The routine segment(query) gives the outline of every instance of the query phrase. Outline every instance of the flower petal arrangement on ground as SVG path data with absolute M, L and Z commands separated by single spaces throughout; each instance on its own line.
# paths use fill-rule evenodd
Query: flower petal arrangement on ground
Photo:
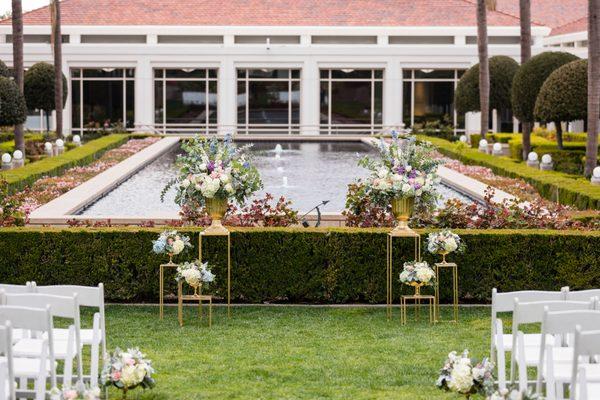
M 81 384 L 82 387 L 78 388 L 64 388 L 61 390 L 55 388 L 50 391 L 50 400 L 99 400 L 101 395 L 101 391 L 99 387 L 91 388 L 87 388 Z
M 480 394 L 484 396 L 490 396 L 494 391 L 493 364 L 484 358 L 481 362 L 478 363 L 471 359 L 466 349 L 460 356 L 454 351 L 449 353 L 436 384 L 440 389 L 457 393 L 469 397 L 475 394 Z
M 124 352 L 117 347 L 111 357 L 105 360 L 103 369 L 100 377 L 100 381 L 103 386 L 113 386 L 122 391 L 124 400 L 126 398 L 127 392 L 138 387 L 145 389 L 150 389 L 155 386 L 155 382 L 151 375 L 155 372 L 152 366 L 150 360 L 145 359 L 145 355 L 137 348 L 131 348 Z

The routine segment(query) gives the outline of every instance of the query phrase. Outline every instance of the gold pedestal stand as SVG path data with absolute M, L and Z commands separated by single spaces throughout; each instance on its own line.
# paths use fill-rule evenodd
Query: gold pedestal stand
M 441 269 L 450 268 L 452 272 L 453 301 L 453 319 L 445 322 L 449 322 L 458 323 L 458 277 L 457 264 L 453 263 L 444 262 L 434 264 L 434 270 L 436 278 L 435 281 L 435 303 L 436 321 L 441 322 L 440 305 L 440 295 L 439 291 L 440 273 Z
M 201 232 L 199 236 L 199 261 L 202 262 L 202 238 L 205 237 L 227 236 L 227 315 L 229 319 L 231 316 L 231 239 L 230 232 L 221 225 L 224 230 L 212 230 L 208 229 Z
M 414 238 L 414 260 L 421 261 L 421 235 L 407 227 L 405 228 L 395 229 L 387 234 L 387 284 L 386 289 L 387 293 L 386 306 L 386 313 L 388 321 L 391 319 L 392 315 L 393 293 L 393 238 Z
M 166 264 L 161 264 L 159 268 L 159 319 L 161 320 L 163 319 L 164 305 L 164 273 L 165 269 L 174 268 L 176 269 L 179 265 L 174 263 L 170 262 Z
M 178 320 L 181 328 L 183 325 L 183 301 L 199 301 L 199 315 L 201 320 L 203 316 L 203 308 L 202 301 L 209 301 L 208 312 L 208 325 L 210 329 L 212 322 L 212 295 L 202 295 L 201 292 L 196 294 L 190 295 L 183 295 L 183 281 L 178 282 Z
M 407 301 L 414 301 L 415 305 L 415 319 L 419 321 L 419 313 L 422 299 L 428 301 L 429 315 L 429 323 L 431 324 L 436 322 L 435 315 L 435 296 L 427 295 L 413 294 L 415 295 L 401 295 L 401 324 L 404 325 L 407 323 Z

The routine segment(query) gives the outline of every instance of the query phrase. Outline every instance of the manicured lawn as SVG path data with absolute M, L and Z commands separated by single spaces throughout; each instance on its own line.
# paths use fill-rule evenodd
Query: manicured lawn
M 489 353 L 489 307 L 460 308 L 461 323 L 457 324 L 444 323 L 432 326 L 423 321 L 402 327 L 399 322 L 399 311 L 395 309 L 394 320 L 386 322 L 384 308 L 360 307 L 343 308 L 276 306 L 270 307 L 238 307 L 233 309 L 232 318 L 227 320 L 225 307 L 215 307 L 213 326 L 211 330 L 197 320 L 197 308 L 185 307 L 186 326 L 178 327 L 175 307 L 166 307 L 164 320 L 159 322 L 157 306 L 107 306 L 107 327 L 109 348 L 137 345 L 152 359 L 157 372 L 155 389 L 139 396 L 140 399 L 428 399 L 459 398 L 439 391 L 435 386 L 438 371 L 449 351 L 469 348 L 477 358 Z M 111 391 L 111 398 L 118 398 L 117 393 Z M 127 398 L 136 398 L 133 391 Z

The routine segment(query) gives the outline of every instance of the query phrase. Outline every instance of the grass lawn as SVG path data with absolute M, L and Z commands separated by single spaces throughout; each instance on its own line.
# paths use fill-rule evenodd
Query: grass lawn
M 473 356 L 479 358 L 489 353 L 489 307 L 460 308 L 460 324 L 445 323 L 430 325 L 422 320 L 401 327 L 397 308 L 392 322 L 387 322 L 384 308 L 360 307 L 341 308 L 276 306 L 272 307 L 240 307 L 232 309 L 232 318 L 227 320 L 225 307 L 214 307 L 213 327 L 209 329 L 197 320 L 197 308 L 185 307 L 185 326 L 181 328 L 177 325 L 176 307 L 166 307 L 164 321 L 158 320 L 158 306 L 107 306 L 107 328 L 109 348 L 139 346 L 154 363 L 157 385 L 154 390 L 142 393 L 131 392 L 127 398 L 154 399 L 431 399 L 461 398 L 456 395 L 443 393 L 435 387 L 438 372 L 449 351 L 469 348 Z M 119 398 L 117 393 L 111 390 L 111 398 Z

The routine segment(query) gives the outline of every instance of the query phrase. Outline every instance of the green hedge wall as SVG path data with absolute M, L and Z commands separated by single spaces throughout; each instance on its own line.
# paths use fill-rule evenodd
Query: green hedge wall
M 582 176 L 572 175 L 556 171 L 543 171 L 529 167 L 523 162 L 505 157 L 494 156 L 482 153 L 468 147 L 446 141 L 442 139 L 420 136 L 419 139 L 432 142 L 440 153 L 469 165 L 478 165 L 488 167 L 496 174 L 509 177 L 520 178 L 533 185 L 544 198 L 555 201 L 557 192 L 561 204 L 574 206 L 579 209 L 600 209 L 600 186 L 592 185 L 590 181 Z
M 341 229 L 239 228 L 232 230 L 232 295 L 237 302 L 385 303 L 386 229 Z M 160 229 L 124 228 L 102 228 L 94 229 L 74 228 L 58 229 L 9 228 L 0 230 L 0 251 L 1 282 L 18 284 L 33 279 L 40 284 L 66 283 L 88 285 L 105 284 L 107 301 L 133 302 L 158 301 L 158 265 L 167 259 L 152 253 L 151 242 L 159 233 Z M 494 286 L 503 291 L 523 289 L 557 289 L 565 285 L 580 289 L 600 286 L 600 232 L 575 232 L 523 230 L 484 231 L 457 231 L 469 247 L 463 255 L 449 255 L 449 260 L 458 262 L 460 297 L 466 302 L 486 302 Z M 223 297 L 226 286 L 226 239 L 221 237 L 204 238 L 203 247 L 205 258 L 213 264 L 217 279 L 209 290 Z M 412 239 L 394 239 L 395 268 L 394 279 L 398 276 L 402 262 L 412 258 L 414 249 Z M 448 273 L 442 280 L 443 296 L 449 298 Z M 199 230 L 185 229 L 192 238 L 192 243 L 197 246 Z M 190 260 L 198 254 L 196 248 L 176 261 Z M 395 283 L 395 296 L 412 291 Z M 167 274 L 170 292 L 175 290 L 173 275 Z M 435 261 L 431 255 L 425 255 L 427 262 Z

